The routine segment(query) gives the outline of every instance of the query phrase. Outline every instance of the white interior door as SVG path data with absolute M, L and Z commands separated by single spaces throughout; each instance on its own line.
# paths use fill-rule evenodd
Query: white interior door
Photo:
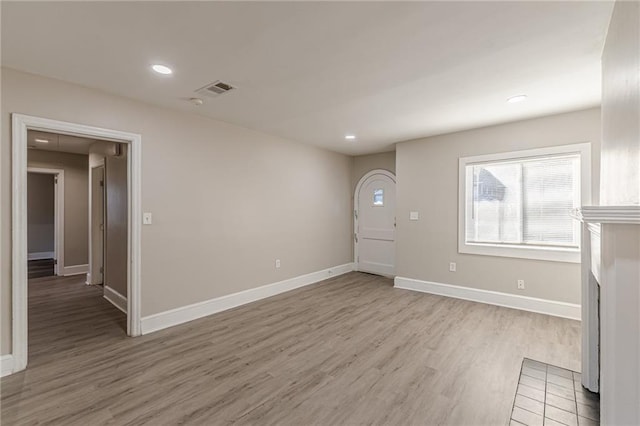
M 91 284 L 103 284 L 104 258 L 104 239 L 105 219 L 104 211 L 105 207 L 104 202 L 105 197 L 104 186 L 104 165 L 92 168 L 91 179 L 92 190 L 91 195 L 91 219 L 92 223 L 91 230 L 91 254 L 92 258 L 91 277 Z
M 105 161 L 105 243 L 103 280 L 105 286 L 118 293 L 125 298 L 128 296 L 128 270 L 129 266 L 128 243 L 128 229 L 129 225 L 128 212 L 128 153 L 125 145 L 121 144 L 120 148 L 122 153 L 115 156 L 106 156 Z
M 355 240 L 356 270 L 387 276 L 395 276 L 395 236 L 396 232 L 395 213 L 395 177 L 392 173 L 382 170 L 376 170 L 369 173 L 363 177 L 356 188 L 355 199 Z

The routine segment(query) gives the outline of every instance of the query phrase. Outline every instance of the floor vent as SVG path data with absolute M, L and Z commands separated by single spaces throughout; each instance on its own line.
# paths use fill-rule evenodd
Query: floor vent
M 218 80 L 195 91 L 198 93 L 207 96 L 212 97 L 216 97 L 220 95 L 224 94 L 235 89 L 235 87 L 227 83 Z

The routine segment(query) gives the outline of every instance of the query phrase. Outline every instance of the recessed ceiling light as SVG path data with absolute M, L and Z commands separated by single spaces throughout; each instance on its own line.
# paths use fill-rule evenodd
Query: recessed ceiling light
M 173 73 L 172 69 L 164 65 L 158 64 L 154 64 L 156 65 L 152 65 L 152 69 L 157 73 L 165 75 L 169 75 Z
M 36 138 L 35 141 L 37 143 L 48 144 L 49 142 L 49 140 L 44 139 L 40 139 Z
M 527 99 L 527 95 L 521 94 L 523 95 L 519 95 L 513 96 L 507 99 L 507 102 L 510 103 L 516 103 L 524 101 Z
M 345 135 L 345 139 L 348 140 L 355 140 L 356 138 L 356 136 L 351 134 L 347 134 L 349 135 Z

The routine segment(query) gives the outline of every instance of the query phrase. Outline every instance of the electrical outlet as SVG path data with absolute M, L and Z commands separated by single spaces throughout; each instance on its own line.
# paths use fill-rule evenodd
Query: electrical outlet
M 456 268 L 457 266 L 455 262 L 451 262 L 449 265 L 449 271 L 452 272 L 456 272 Z
M 522 290 L 525 289 L 525 281 L 520 279 L 518 280 L 517 281 L 517 288 Z
M 280 268 L 281 264 L 281 263 L 280 259 L 276 259 L 275 262 L 275 268 Z

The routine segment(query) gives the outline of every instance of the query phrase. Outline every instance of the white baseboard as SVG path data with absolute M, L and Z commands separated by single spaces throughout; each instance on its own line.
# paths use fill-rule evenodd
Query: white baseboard
M 353 271 L 353 262 L 338 266 L 255 288 L 174 309 L 145 317 L 141 319 L 142 334 L 146 334 L 207 316 L 295 289 L 322 281 L 326 279 Z
M 127 312 L 127 298 L 112 288 L 105 285 L 104 288 L 104 292 L 103 297 L 117 308 L 126 314 Z
M 0 358 L 0 377 L 4 377 L 5 376 L 13 373 L 13 355 L 9 354 L 5 355 L 1 355 Z
M 400 277 L 396 277 L 394 281 L 394 287 L 402 289 L 411 290 L 483 303 L 566 318 L 577 320 L 581 320 L 581 305 L 517 295 L 499 292 L 439 283 L 431 282 L 408 278 Z
M 28 253 L 28 260 L 33 260 L 50 259 L 54 259 L 55 257 L 55 253 L 56 252 L 53 251 L 49 252 L 38 252 Z
M 68 276 L 84 274 L 88 273 L 89 267 L 88 263 L 83 265 L 80 265 L 66 266 L 63 268 L 62 275 L 64 276 Z

